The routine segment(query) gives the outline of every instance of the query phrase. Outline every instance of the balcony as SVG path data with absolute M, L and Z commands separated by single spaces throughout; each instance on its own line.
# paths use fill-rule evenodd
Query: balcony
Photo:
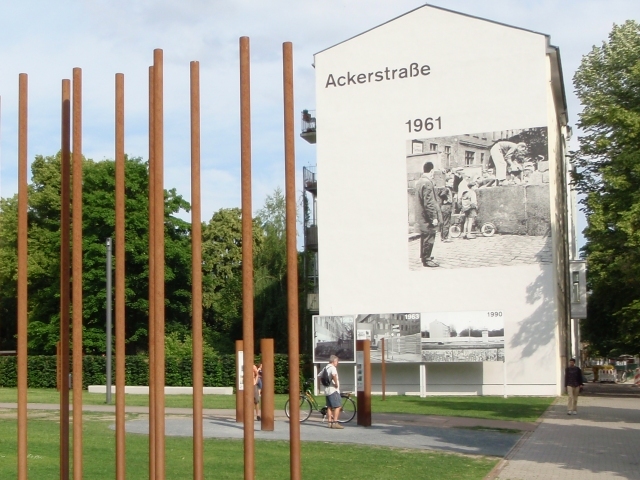
M 312 144 L 316 144 L 316 125 L 315 110 L 303 110 L 302 112 L 301 131 L 302 129 L 300 136 L 308 142 Z
M 317 186 L 316 171 L 316 167 L 303 167 L 303 177 L 304 189 L 311 193 L 315 196 L 317 195 Z
M 318 234 L 317 225 L 311 225 L 305 228 L 305 250 L 314 251 L 318 251 Z

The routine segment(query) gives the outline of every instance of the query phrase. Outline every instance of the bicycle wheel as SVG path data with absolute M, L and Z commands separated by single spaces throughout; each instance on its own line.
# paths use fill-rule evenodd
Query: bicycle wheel
M 461 229 L 459 225 L 451 225 L 449 229 L 449 233 L 450 237 L 455 238 L 456 238 L 460 237 L 461 233 Z
M 312 412 L 312 406 L 309 400 L 304 396 L 300 396 L 299 403 L 299 421 L 302 422 L 306 421 L 310 416 Z M 290 405 L 288 399 L 285 404 L 285 413 L 288 418 L 291 418 L 290 413 Z
M 341 423 L 347 423 L 351 421 L 356 415 L 356 405 L 353 399 L 345 395 L 341 395 L 342 399 L 342 408 L 338 422 Z
M 490 222 L 486 222 L 488 223 L 484 223 L 481 227 L 481 232 L 484 237 L 490 237 L 494 235 L 496 230 L 496 228 L 494 224 Z

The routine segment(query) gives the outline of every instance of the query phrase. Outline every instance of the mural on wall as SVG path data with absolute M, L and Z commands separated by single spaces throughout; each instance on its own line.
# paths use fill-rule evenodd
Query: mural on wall
M 541 263 L 551 263 L 551 227 L 547 127 L 533 128 L 411 140 L 406 142 L 409 250 L 409 269 L 414 270 L 426 270 L 434 268 L 470 268 Z
M 320 363 L 328 362 L 331 355 L 337 355 L 341 363 L 355 363 L 355 320 L 354 316 L 321 316 L 313 315 L 313 363 Z
M 504 329 L 505 320 L 502 310 L 489 311 L 409 313 L 391 314 L 362 314 L 355 316 L 357 339 L 369 339 L 371 343 L 371 363 L 378 363 L 382 362 L 382 345 L 384 339 L 384 354 L 385 362 L 394 363 L 474 362 L 504 361 L 504 348 L 505 344 Z

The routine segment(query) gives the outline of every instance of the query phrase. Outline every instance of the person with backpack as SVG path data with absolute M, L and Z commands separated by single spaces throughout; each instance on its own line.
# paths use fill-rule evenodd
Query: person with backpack
M 339 378 L 336 366 L 337 367 L 339 359 L 336 355 L 331 355 L 328 363 L 320 374 L 319 376 L 322 384 L 325 388 L 325 392 L 327 407 L 327 416 L 329 428 L 340 429 L 344 428 L 338 421 L 342 405 L 341 402 Z

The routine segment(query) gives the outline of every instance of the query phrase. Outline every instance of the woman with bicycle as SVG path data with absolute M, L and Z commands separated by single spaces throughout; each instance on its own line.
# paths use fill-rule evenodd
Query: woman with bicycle
M 328 410 L 327 415 L 329 428 L 340 429 L 344 428 L 338 421 L 342 405 L 342 401 L 339 389 L 339 379 L 337 369 L 339 359 L 336 355 L 331 355 L 328 364 L 324 367 L 330 380 L 330 385 L 325 387 L 325 393 Z

